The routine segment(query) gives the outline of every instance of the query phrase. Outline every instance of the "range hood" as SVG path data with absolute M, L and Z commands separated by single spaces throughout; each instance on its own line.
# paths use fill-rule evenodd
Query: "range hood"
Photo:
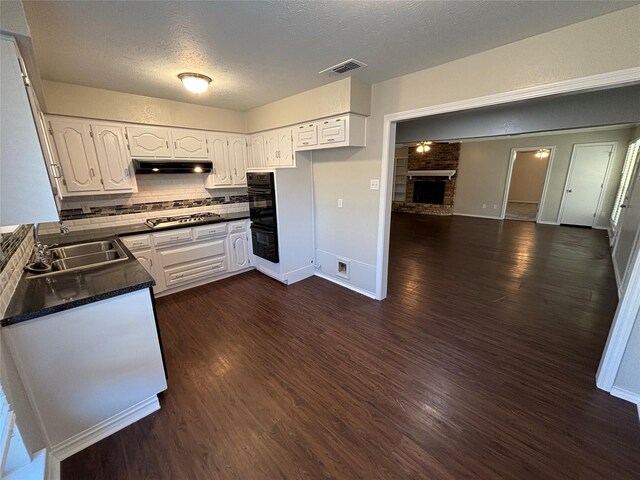
M 211 173 L 213 166 L 212 162 L 208 160 L 195 160 L 191 159 L 177 160 L 160 160 L 154 159 L 150 160 L 142 159 L 133 159 L 133 163 L 136 174 L 150 174 L 173 173 L 189 173 L 194 174 Z

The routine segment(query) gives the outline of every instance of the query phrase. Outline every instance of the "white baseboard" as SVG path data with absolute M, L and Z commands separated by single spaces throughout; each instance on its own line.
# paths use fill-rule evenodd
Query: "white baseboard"
M 315 274 L 315 270 L 314 265 L 309 265 L 304 267 L 287 273 L 283 275 L 284 281 L 287 285 L 289 285 L 313 276 Z
M 315 276 L 322 278 L 336 284 L 351 290 L 375 300 L 376 299 L 375 293 L 367 291 L 352 285 L 337 278 L 329 276 L 320 272 L 315 271 Z
M 51 455 L 59 462 L 67 458 L 89 446 L 94 444 L 112 434 L 122 429 L 160 409 L 160 406 L 157 395 L 153 395 L 145 400 L 115 415 L 84 431 L 77 434 L 70 438 L 59 443 L 51 448 Z
M 615 386 L 611 388 L 610 394 L 614 396 L 630 402 L 636 404 L 640 409 L 640 394 L 634 393 L 622 388 L 616 387 Z
M 549 225 L 560 225 L 559 222 L 545 221 L 540 220 L 535 223 Z
M 456 216 L 471 217 L 476 218 L 480 218 L 496 220 L 504 220 L 498 216 L 481 215 L 477 214 L 472 214 L 458 213 L 454 212 L 453 215 Z

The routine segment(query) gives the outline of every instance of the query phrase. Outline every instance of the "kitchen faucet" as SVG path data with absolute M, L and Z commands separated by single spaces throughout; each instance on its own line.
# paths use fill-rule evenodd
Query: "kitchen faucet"
M 55 246 L 58 244 L 49 245 L 43 244 L 40 240 L 38 231 L 39 227 L 39 223 L 35 223 L 33 228 L 34 242 L 32 261 L 29 265 L 28 268 L 41 271 L 50 269 L 52 258 L 50 248 Z M 59 224 L 61 234 L 65 235 L 69 233 L 69 228 L 60 221 Z

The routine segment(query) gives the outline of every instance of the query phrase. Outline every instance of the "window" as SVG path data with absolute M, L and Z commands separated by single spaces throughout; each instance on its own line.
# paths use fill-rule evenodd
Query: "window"
M 621 178 L 618 190 L 615 199 L 611 215 L 611 225 L 614 232 L 616 231 L 622 208 L 627 193 L 638 158 L 638 154 L 640 150 L 640 139 L 638 139 L 629 145 L 623 166 Z

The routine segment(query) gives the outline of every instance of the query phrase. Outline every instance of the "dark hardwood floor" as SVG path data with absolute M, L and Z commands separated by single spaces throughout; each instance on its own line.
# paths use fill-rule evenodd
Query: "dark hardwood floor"
M 254 271 L 157 300 L 169 374 L 169 390 L 161 397 L 163 409 L 62 462 L 62 479 L 130 480 L 149 479 L 368 479 L 640 479 L 640 427 L 635 407 L 595 388 L 594 377 L 617 302 L 614 278 L 605 231 L 457 217 L 426 217 L 398 214 L 392 220 L 389 298 L 379 303 L 316 277 L 287 287 Z

